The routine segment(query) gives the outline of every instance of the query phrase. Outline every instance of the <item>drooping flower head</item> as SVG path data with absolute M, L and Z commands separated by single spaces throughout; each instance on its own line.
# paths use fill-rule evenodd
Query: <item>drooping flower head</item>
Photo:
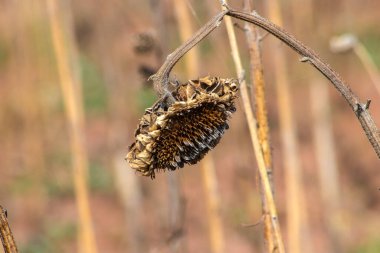
M 236 98 L 239 85 L 237 79 L 223 79 L 216 77 L 206 77 L 196 80 L 191 80 L 183 84 L 177 85 L 175 89 L 169 94 L 171 102 L 167 102 L 169 97 L 160 98 L 151 108 L 147 108 L 141 120 L 135 134 L 135 142 L 130 146 L 129 151 L 126 157 L 131 167 L 146 176 L 155 177 L 155 172 L 159 170 L 174 170 L 178 168 L 182 168 L 185 164 L 195 164 L 204 157 L 206 153 L 217 145 L 225 131 L 229 127 L 227 122 L 230 116 L 235 110 L 234 99 Z

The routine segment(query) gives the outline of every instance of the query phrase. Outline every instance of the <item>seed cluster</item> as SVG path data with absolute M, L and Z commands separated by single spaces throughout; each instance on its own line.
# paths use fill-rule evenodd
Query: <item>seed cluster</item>
M 228 126 L 227 122 L 230 116 L 235 110 L 234 102 L 238 88 L 238 81 L 234 79 L 223 79 L 216 77 L 206 77 L 195 80 L 191 80 L 186 83 L 178 85 L 172 93 L 170 94 L 175 101 L 168 106 L 163 97 L 159 100 L 150 108 L 146 110 L 135 133 L 136 140 L 130 147 L 126 158 L 132 168 L 142 173 L 142 175 L 154 178 L 156 170 L 174 170 L 178 168 L 182 168 L 185 164 L 195 164 L 204 157 L 206 153 L 217 145 Z

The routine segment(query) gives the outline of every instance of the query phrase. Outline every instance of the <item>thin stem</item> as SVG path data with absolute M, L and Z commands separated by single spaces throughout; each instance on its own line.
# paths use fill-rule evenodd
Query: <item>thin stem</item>
M 168 55 L 164 63 L 158 71 L 158 72 L 149 78 L 153 80 L 155 89 L 158 93 L 161 96 L 165 94 L 169 80 L 169 75 L 172 69 L 179 60 L 185 54 L 209 34 L 217 27 L 220 25 L 221 21 L 228 11 L 226 10 L 215 16 L 207 23 L 200 29 L 188 40 L 184 43 L 172 53 Z
M 257 27 L 253 26 L 246 22 L 244 28 L 250 55 L 250 70 L 252 78 L 252 83 L 254 87 L 254 94 L 256 109 L 256 115 L 258 123 L 257 127 L 258 129 L 258 136 L 265 163 L 268 176 L 273 192 L 272 169 L 272 157 L 270 147 L 269 134 L 269 130 L 265 94 L 265 83 L 263 73 L 263 69 L 261 57 L 260 39 Z M 270 216 L 268 215 L 269 211 L 267 202 L 262 183 L 260 183 L 260 194 L 262 203 L 262 207 L 264 227 L 264 236 L 265 244 L 269 253 L 274 252 L 275 248 L 277 248 L 277 244 L 276 239 L 273 233 L 273 229 Z M 249 0 L 245 0 L 247 11 L 251 11 Z
M 297 126 L 294 117 L 292 101 L 293 101 L 291 91 L 288 72 L 288 66 L 284 48 L 278 46 L 278 41 L 274 41 L 277 43 L 271 43 L 271 51 L 272 57 L 276 59 L 273 62 L 273 74 L 276 80 L 275 83 L 277 95 L 277 104 L 281 138 L 282 140 L 283 166 L 285 187 L 286 205 L 287 251 L 294 253 L 300 253 L 302 241 L 301 238 L 301 231 L 303 216 L 303 204 L 302 187 L 302 171 L 299 158 L 299 151 L 297 139 Z M 275 20 L 276 24 L 281 25 L 283 22 L 282 13 L 280 9 L 280 4 L 278 0 L 267 0 L 268 10 L 268 14 L 271 20 Z
M 63 25 L 58 15 L 59 8 L 57 5 L 57 0 L 46 0 L 49 15 L 51 34 L 56 58 L 60 84 L 64 102 L 69 129 L 74 182 L 77 208 L 78 208 L 79 224 L 78 242 L 79 252 L 88 253 L 96 253 L 97 251 L 92 223 L 87 182 L 87 176 L 88 162 L 87 153 L 85 148 L 84 131 L 84 117 L 83 104 L 81 96 L 81 85 L 71 66 L 70 57 L 70 52 L 64 43 L 68 41 L 63 30 Z
M 380 159 L 380 134 L 369 111 L 370 99 L 365 104 L 361 104 L 358 98 L 344 82 L 337 73 L 319 58 L 319 56 L 284 30 L 262 17 L 256 13 L 252 14 L 245 13 L 234 10 L 228 8 L 225 1 L 221 1 L 226 9 L 219 13 L 204 26 L 186 42 L 169 55 L 159 71 L 150 78 L 154 81 L 155 88 L 161 97 L 165 92 L 167 87 L 170 72 L 174 66 L 182 56 L 214 30 L 220 23 L 222 19 L 226 14 L 232 17 L 246 21 L 256 25 L 262 28 L 275 36 L 304 57 L 300 61 L 308 62 L 321 72 L 327 79 L 331 81 L 340 94 L 344 97 L 356 115 L 366 135 L 377 155 Z M 264 190 L 267 195 L 268 207 L 277 238 L 281 238 L 278 242 L 279 245 L 278 252 L 284 252 L 284 248 L 279 230 L 279 226 L 276 208 L 271 190 L 270 182 L 267 177 L 264 158 L 260 148 L 260 144 L 257 137 L 256 124 L 256 120 L 253 114 L 246 85 L 243 79 L 241 87 L 241 92 L 248 123 L 257 161 L 259 166 L 259 173 L 263 180 L 263 184 Z M 243 71 L 237 60 L 237 72 L 240 77 L 243 75 Z M 232 44 L 236 44 L 233 33 L 230 34 Z M 237 48 L 233 50 L 234 54 L 234 58 L 238 59 Z M 233 28 L 232 24 L 227 26 L 227 30 Z
M 232 20 L 227 16 L 225 19 L 227 31 L 230 43 L 232 54 L 233 59 L 235 64 L 237 74 L 241 80 L 240 87 L 241 95 L 243 102 L 244 111 L 246 116 L 251 138 L 252 143 L 255 153 L 257 163 L 265 197 L 267 203 L 269 215 L 272 224 L 274 235 L 276 239 L 277 243 L 277 248 L 273 249 L 273 253 L 274 252 L 284 253 L 285 251 L 281 233 L 280 226 L 278 218 L 277 211 L 266 167 L 264 156 L 262 151 L 258 137 L 257 127 L 257 122 L 250 102 L 248 89 L 245 81 L 242 77 L 244 71 L 242 65 L 241 59 L 239 54 L 237 42 L 233 28 Z M 223 8 L 227 8 L 225 0 L 223 3 Z
M 360 99 L 356 96 L 335 71 L 322 61 L 316 53 L 304 45 L 283 29 L 270 22 L 256 13 L 252 14 L 245 13 L 230 9 L 228 9 L 219 13 L 204 26 L 185 43 L 178 48 L 171 54 L 168 57 L 158 72 L 150 78 L 154 81 L 155 88 L 160 95 L 163 95 L 168 81 L 170 72 L 178 60 L 188 51 L 214 30 L 220 23 L 223 17 L 226 15 L 252 23 L 262 28 L 275 36 L 286 44 L 299 54 L 303 56 L 302 61 L 310 63 L 324 75 L 327 79 L 331 81 L 339 93 L 344 97 L 359 120 L 366 135 L 378 157 L 380 158 L 380 133 L 369 111 L 369 100 L 364 104 L 360 103 Z
M 7 219 L 7 214 L 5 209 L 0 205 L 0 237 L 3 245 L 4 251 L 6 253 L 17 253 L 18 251 L 12 232 Z
M 316 53 L 304 45 L 283 29 L 267 20 L 256 13 L 252 14 L 243 13 L 235 10 L 229 9 L 228 15 L 254 24 L 262 28 L 275 36 L 286 44 L 303 57 L 300 61 L 308 62 L 321 72 L 327 79 L 331 81 L 340 94 L 345 98 L 361 124 L 366 135 L 377 155 L 380 159 L 380 133 L 369 111 L 369 102 L 362 104 L 359 99 L 351 90 L 345 82 L 341 78 L 329 65 L 322 61 Z

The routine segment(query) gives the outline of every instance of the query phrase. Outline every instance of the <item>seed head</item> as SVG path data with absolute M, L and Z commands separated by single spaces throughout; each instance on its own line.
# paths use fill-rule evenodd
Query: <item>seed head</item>
M 185 164 L 195 164 L 204 157 L 206 153 L 217 145 L 228 126 L 227 122 L 230 116 L 235 110 L 234 102 L 238 88 L 238 81 L 234 79 L 223 79 L 216 77 L 205 77 L 197 80 L 191 80 L 183 84 L 177 85 L 175 89 L 168 95 L 174 102 L 168 103 L 165 97 L 160 99 L 150 108 L 146 109 L 135 134 L 136 141 L 129 147 L 129 152 L 126 157 L 131 167 L 144 175 L 154 178 L 156 170 L 174 170 L 178 168 L 182 168 Z

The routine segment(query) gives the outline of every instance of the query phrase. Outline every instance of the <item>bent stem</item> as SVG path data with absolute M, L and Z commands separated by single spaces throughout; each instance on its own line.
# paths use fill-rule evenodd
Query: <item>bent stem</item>
M 250 14 L 230 9 L 226 15 L 252 23 L 262 28 L 275 36 L 286 44 L 302 56 L 301 62 L 308 62 L 323 74 L 328 80 L 332 82 L 337 91 L 345 98 L 358 119 L 366 135 L 379 159 L 380 157 L 380 133 L 368 109 L 370 103 L 369 99 L 365 104 L 361 103 L 358 97 L 352 92 L 350 88 L 334 70 L 329 65 L 322 61 L 318 55 L 315 52 L 304 45 L 283 29 L 274 24 L 256 13 Z
M 164 63 L 157 72 L 148 79 L 153 80 L 155 89 L 160 96 L 165 95 L 169 80 L 169 75 L 172 69 L 175 65 L 183 56 L 185 54 L 202 40 L 216 28 L 220 25 L 221 21 L 225 15 L 228 11 L 227 10 L 220 13 L 215 16 L 207 23 L 201 28 L 188 40 L 175 50 L 175 51 L 168 55 Z
M 320 59 L 320 58 L 315 52 L 304 45 L 283 29 L 257 14 L 258 13 L 250 14 L 226 8 L 207 23 L 195 34 L 186 42 L 169 55 L 164 63 L 157 73 L 150 78 L 154 81 L 155 88 L 159 95 L 163 95 L 168 82 L 170 72 L 175 65 L 182 56 L 214 30 L 218 26 L 225 15 L 227 15 L 256 25 L 269 32 L 282 41 L 303 57 L 300 61 L 304 62 L 308 62 L 327 78 L 334 86 L 337 90 L 346 100 L 358 119 L 367 137 L 379 159 L 380 157 L 380 133 L 368 109 L 370 104 L 369 100 L 365 103 L 361 103 L 358 97 L 353 93 L 349 87 L 331 67 Z
M 172 69 L 180 58 L 209 34 L 218 26 L 225 15 L 229 16 L 257 25 L 275 36 L 286 44 L 302 56 L 301 62 L 308 62 L 313 66 L 329 80 L 331 81 L 339 93 L 345 98 L 361 124 L 366 135 L 377 155 L 380 159 L 380 133 L 369 111 L 370 99 L 364 104 L 360 103 L 359 99 L 351 90 L 334 70 L 329 67 L 326 63 L 322 61 L 316 53 L 304 45 L 283 29 L 262 17 L 256 13 L 250 14 L 230 9 L 224 4 L 225 9 L 214 17 L 186 42 L 169 55 L 164 63 L 157 73 L 150 78 L 154 81 L 156 91 L 162 96 L 168 83 L 169 75 Z M 267 200 L 273 227 L 277 236 L 279 245 L 278 252 L 284 252 L 284 248 L 279 228 L 277 213 L 270 185 L 265 167 L 265 163 L 264 159 L 257 136 L 256 126 L 257 122 L 253 114 L 245 81 L 243 80 L 241 86 L 241 92 L 251 137 L 255 150 L 256 159 L 258 163 L 260 176 L 262 177 L 264 190 L 267 195 Z M 237 65 L 237 71 L 240 77 L 243 73 L 236 45 L 237 50 L 233 50 Z M 230 42 L 236 44 L 236 39 L 233 33 L 229 32 L 231 37 Z M 227 29 L 233 29 L 232 24 L 229 20 Z

